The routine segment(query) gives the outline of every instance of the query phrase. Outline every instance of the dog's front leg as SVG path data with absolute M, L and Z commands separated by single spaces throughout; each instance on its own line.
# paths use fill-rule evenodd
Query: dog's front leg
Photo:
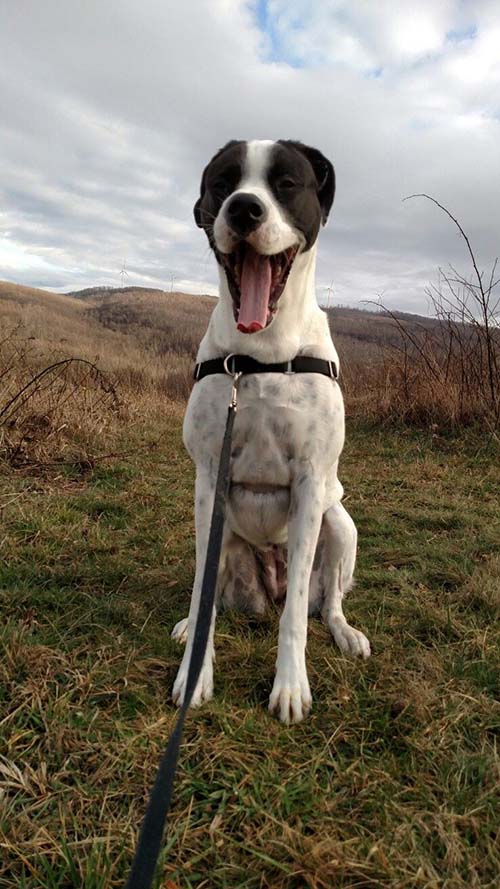
M 208 472 L 197 470 L 195 492 L 196 565 L 195 576 L 186 631 L 186 646 L 173 688 L 172 697 L 177 706 L 181 706 L 184 700 L 189 665 L 199 604 L 207 551 L 208 541 L 215 489 L 215 480 Z M 215 609 L 214 607 L 203 665 L 190 705 L 195 707 L 212 698 L 213 692 L 214 631 L 215 623 Z
M 305 661 L 307 630 L 309 582 L 318 538 L 321 526 L 324 491 L 324 484 L 315 478 L 312 467 L 308 467 L 297 474 L 292 484 L 290 507 L 288 521 L 288 580 L 286 602 L 280 622 L 275 679 L 269 702 L 269 709 L 285 723 L 298 723 L 309 713 L 312 702 Z

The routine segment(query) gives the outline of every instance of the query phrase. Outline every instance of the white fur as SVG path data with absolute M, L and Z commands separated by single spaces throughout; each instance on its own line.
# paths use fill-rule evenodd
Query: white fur
M 356 528 L 340 501 L 344 492 L 337 476 L 337 465 L 344 441 L 344 407 L 339 384 L 320 374 L 261 374 L 242 377 L 233 436 L 232 487 L 228 502 L 221 563 L 223 569 L 231 535 L 238 534 L 257 548 L 288 541 L 288 581 L 286 601 L 280 623 L 275 678 L 268 707 L 284 722 L 298 722 L 308 713 L 312 702 L 305 661 L 308 609 L 313 561 L 320 533 L 327 552 L 323 617 L 343 653 L 368 657 L 370 644 L 363 634 L 348 625 L 342 611 L 342 597 L 351 586 L 356 552 Z M 297 254 L 273 321 L 262 331 L 250 335 L 239 332 L 234 319 L 232 301 L 224 272 L 220 269 L 220 297 L 198 352 L 198 361 L 234 353 L 249 355 L 264 363 L 290 360 L 300 354 L 338 361 L 325 313 L 317 306 L 314 287 L 316 245 L 307 252 Z M 189 617 L 175 626 L 173 637 L 188 641 L 173 690 L 174 702 L 182 703 L 200 594 L 217 470 L 232 382 L 229 376 L 212 375 L 194 385 L 184 420 L 184 442 L 196 466 L 195 514 L 196 524 L 196 571 Z M 247 147 L 246 166 L 238 190 L 251 191 L 264 201 L 268 212 L 266 221 L 251 237 L 253 246 L 263 252 L 274 253 L 301 242 L 302 235 L 294 230 L 266 185 L 265 172 L 272 142 L 250 142 Z M 194 707 L 213 695 L 214 613 L 206 658 L 193 700 Z M 222 206 L 213 230 L 220 250 L 230 248 Z M 261 494 L 238 488 L 239 481 L 284 486 L 279 492 Z

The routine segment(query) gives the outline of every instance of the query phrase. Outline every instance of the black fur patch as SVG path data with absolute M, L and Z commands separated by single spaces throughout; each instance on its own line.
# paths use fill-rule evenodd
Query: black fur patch
M 321 152 L 299 142 L 288 140 L 280 140 L 275 145 L 272 155 L 272 161 L 268 174 L 269 185 L 278 203 L 286 209 L 294 227 L 304 233 L 307 251 L 315 242 L 321 225 L 326 223 L 333 201 L 335 190 L 335 175 L 333 166 Z
M 246 149 L 246 142 L 234 140 L 228 143 L 215 154 L 203 171 L 200 190 L 200 196 L 194 207 L 194 213 L 196 224 L 205 230 L 211 245 L 214 249 L 212 228 L 222 203 L 238 186 L 242 176 Z

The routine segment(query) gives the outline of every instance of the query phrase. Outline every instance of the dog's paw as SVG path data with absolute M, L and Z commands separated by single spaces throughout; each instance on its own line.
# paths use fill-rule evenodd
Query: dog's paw
M 269 711 L 275 715 L 285 724 L 294 724 L 303 720 L 308 714 L 312 705 L 312 698 L 307 675 L 305 669 L 296 675 L 277 672 L 269 701 Z
M 190 703 L 190 707 L 197 707 L 213 698 L 213 672 L 212 657 L 207 653 L 197 684 Z M 172 696 L 173 701 L 179 708 L 184 703 L 188 672 L 189 663 L 189 659 L 184 657 L 180 667 L 173 687 Z
M 346 621 L 337 618 L 330 621 L 330 628 L 336 643 L 341 651 L 345 654 L 354 657 L 361 657 L 366 660 L 371 653 L 369 640 L 362 632 L 349 625 Z
M 171 633 L 171 638 L 180 643 L 181 644 L 185 644 L 187 640 L 188 618 L 185 618 L 178 622 L 174 627 Z

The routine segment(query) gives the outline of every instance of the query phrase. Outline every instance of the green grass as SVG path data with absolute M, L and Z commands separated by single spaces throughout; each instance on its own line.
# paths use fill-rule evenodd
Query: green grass
M 500 536 L 498 456 L 471 436 L 455 440 L 351 427 L 341 470 L 347 506 L 358 526 L 360 538 L 357 583 L 345 606 L 348 618 L 371 638 L 374 656 L 365 664 L 342 658 L 321 623 L 311 620 L 307 658 L 315 706 L 307 722 L 286 728 L 266 713 L 276 651 L 278 613 L 258 620 L 227 613 L 218 622 L 215 700 L 189 717 L 181 756 L 173 810 L 157 887 L 402 887 L 494 889 L 500 881 L 500 809 L 498 744 Z M 176 714 L 168 698 L 182 651 L 168 636 L 174 623 L 186 614 L 194 568 L 192 506 L 193 470 L 180 442 L 180 418 L 168 414 L 155 429 L 130 429 L 124 450 L 148 438 L 160 443 L 133 458 L 99 465 L 90 476 L 65 468 L 57 476 L 35 477 L 5 474 L 1 479 L 0 661 L 0 886 L 102 889 L 123 885 L 149 787 Z

